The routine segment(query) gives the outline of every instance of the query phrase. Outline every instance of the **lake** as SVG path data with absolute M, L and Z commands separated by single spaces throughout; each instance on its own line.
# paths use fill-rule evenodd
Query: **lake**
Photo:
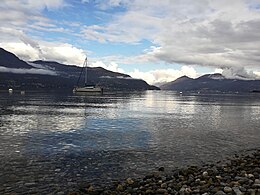
M 109 184 L 115 180 L 131 177 L 141 177 L 162 167 L 167 170 L 191 164 L 197 165 L 219 161 L 242 151 L 252 150 L 260 147 L 260 94 L 180 94 L 169 91 L 145 91 L 126 93 L 122 92 L 106 94 L 99 96 L 88 96 L 72 94 L 42 93 L 27 93 L 23 95 L 17 93 L 11 94 L 0 92 L 0 194 L 17 193 L 55 193 L 62 189 L 75 188 L 89 184 L 100 185 Z

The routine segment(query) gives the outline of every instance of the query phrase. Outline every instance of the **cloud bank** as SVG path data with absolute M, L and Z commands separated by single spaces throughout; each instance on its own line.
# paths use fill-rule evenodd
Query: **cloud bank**
M 100 9 L 111 9 L 118 6 L 124 7 L 126 11 L 120 12 L 114 16 L 112 21 L 104 25 L 96 25 L 86 26 L 82 29 L 82 33 L 86 39 L 114 43 L 116 42 L 129 44 L 141 42 L 147 40 L 154 44 L 153 49 L 144 54 L 148 60 L 157 60 L 172 64 L 195 65 L 227 69 L 232 70 L 231 73 L 238 74 L 234 71 L 239 71 L 242 67 L 259 69 L 260 57 L 260 16 L 259 1 L 251 0 L 232 0 L 228 3 L 224 0 L 213 1 L 209 0 L 198 1 L 188 0 L 164 0 L 159 2 L 156 0 L 152 0 L 148 2 L 135 0 L 130 1 L 124 0 L 118 1 L 96 2 Z
M 8 68 L 0 66 L 0 72 L 12 73 L 19 74 L 36 74 L 49 75 L 53 75 L 53 76 L 57 75 L 57 73 L 53 71 L 49 70 L 39 69 L 34 68 L 30 69 L 22 69 L 12 68 Z
M 146 81 L 150 84 L 153 84 L 159 86 L 167 82 L 169 82 L 175 80 L 179 77 L 183 76 L 184 75 L 188 76 L 192 78 L 196 78 L 198 75 L 198 74 L 194 68 L 189 66 L 183 66 L 180 70 L 174 69 L 160 69 L 152 70 L 147 72 L 143 72 L 137 69 L 136 69 L 132 72 L 131 72 L 128 74 L 134 78 L 144 79 Z

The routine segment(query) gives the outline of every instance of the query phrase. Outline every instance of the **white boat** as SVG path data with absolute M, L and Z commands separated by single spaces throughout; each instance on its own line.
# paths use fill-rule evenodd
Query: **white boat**
M 97 86 L 88 86 L 84 87 L 75 87 L 73 90 L 73 92 L 89 92 L 102 93 L 103 91 L 103 89 L 101 87 Z
M 81 93 L 89 93 L 102 94 L 103 92 L 103 88 L 99 86 L 92 85 L 88 85 L 87 78 L 88 80 L 87 73 L 88 73 L 87 68 L 87 58 L 86 56 L 84 63 L 83 62 L 83 67 L 79 78 L 77 82 L 77 88 L 76 86 L 73 90 L 74 93 L 80 92 Z M 84 71 L 84 86 L 79 86 L 80 79 L 83 71 Z
M 13 89 L 11 88 L 7 90 L 9 91 L 8 92 L 11 94 L 13 93 Z

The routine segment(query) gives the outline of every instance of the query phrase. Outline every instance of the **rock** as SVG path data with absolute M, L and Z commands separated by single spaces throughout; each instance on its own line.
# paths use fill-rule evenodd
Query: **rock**
M 130 178 L 128 178 L 127 177 L 126 182 L 128 185 L 131 185 L 135 182 Z
M 240 186 L 240 191 L 242 192 L 246 192 L 247 191 L 246 188 L 245 188 L 242 186 Z
M 227 193 L 231 193 L 233 191 L 231 187 L 226 186 L 225 188 L 224 186 L 224 192 Z
M 77 192 L 69 192 L 68 195 L 79 195 L 79 193 Z
M 255 179 L 254 185 L 255 184 L 260 184 L 260 179 Z
M 213 182 L 212 178 L 211 177 L 208 181 L 208 184 L 212 184 Z
M 202 173 L 203 177 L 208 177 L 208 175 L 209 175 L 207 171 L 205 171 Z
M 168 192 L 166 191 L 168 190 L 164 189 L 161 188 L 157 190 L 158 195 L 159 194 L 164 194 Z
M 251 174 L 246 175 L 249 177 L 247 178 L 251 178 L 251 179 L 255 177 L 253 176 L 255 175 Z
M 94 187 L 92 186 L 91 186 L 86 190 L 89 192 L 93 192 L 94 191 Z
M 243 195 L 243 194 L 238 187 L 234 187 L 232 188 L 236 195 Z
M 200 179 L 199 178 L 195 180 L 195 183 L 199 184 L 200 183 Z
M 27 186 L 27 187 L 36 185 L 36 183 L 34 182 L 30 182 L 32 183 L 26 183 L 23 185 Z
M 219 191 L 214 194 L 216 195 L 225 195 L 226 193 L 222 191 Z
M 238 181 L 241 185 L 242 184 L 248 183 L 249 179 L 245 177 L 240 178 Z
M 253 184 L 253 187 L 256 188 L 260 188 L 260 184 Z
M 250 189 L 247 191 L 251 194 L 249 195 L 256 195 L 256 190 L 252 189 Z
M 166 183 L 162 183 L 161 186 L 161 188 L 167 188 L 167 184 Z
M 155 192 L 153 190 L 149 189 L 148 188 L 145 192 L 145 194 L 153 194 Z
M 199 194 L 200 192 L 200 190 L 199 189 L 195 189 L 194 188 L 193 193 Z
M 118 191 L 123 191 L 123 186 L 120 184 L 119 183 L 116 189 Z
M 239 186 L 240 185 L 239 182 L 235 181 L 231 181 L 233 182 L 230 182 L 230 185 L 236 187 L 234 186 Z
M 158 171 L 163 172 L 164 172 L 165 168 L 164 170 L 164 167 L 160 167 L 158 170 Z
M 214 187 L 211 191 L 211 192 L 216 193 L 221 190 L 220 189 L 219 187 Z

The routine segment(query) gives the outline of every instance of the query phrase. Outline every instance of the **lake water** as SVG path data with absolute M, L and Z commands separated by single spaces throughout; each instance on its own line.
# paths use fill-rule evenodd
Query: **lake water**
M 0 194 L 15 192 L 20 194 L 26 192 L 56 193 L 62 189 L 75 188 L 91 183 L 95 185 L 110 183 L 114 180 L 130 177 L 140 177 L 163 166 L 168 170 L 178 167 L 191 164 L 198 164 L 215 162 L 241 151 L 255 149 L 260 147 L 260 94 L 182 94 L 166 91 L 146 91 L 140 92 L 107 94 L 100 96 L 86 96 L 71 94 L 39 93 L 14 94 L 0 93 Z

